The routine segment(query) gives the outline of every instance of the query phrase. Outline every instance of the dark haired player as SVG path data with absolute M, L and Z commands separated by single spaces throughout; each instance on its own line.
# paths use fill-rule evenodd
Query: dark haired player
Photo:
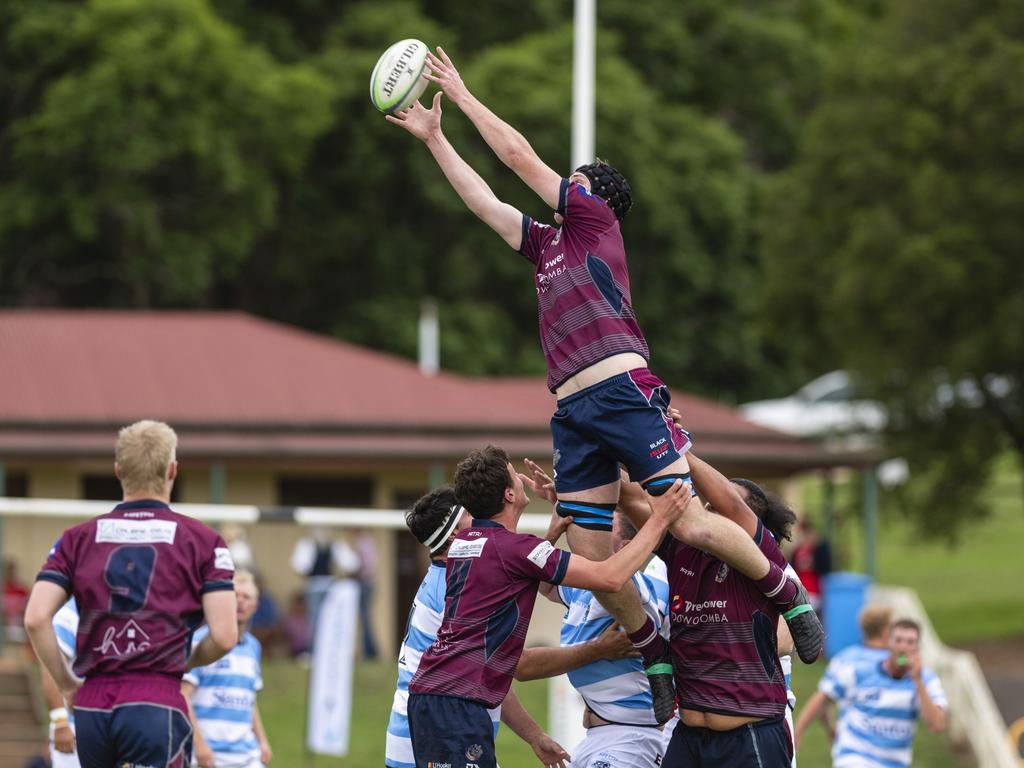
M 233 648 L 238 640 L 232 561 L 226 544 L 216 532 L 194 519 L 173 512 L 168 505 L 177 470 L 175 433 L 167 424 L 143 420 L 121 430 L 117 440 L 115 472 L 123 488 L 123 501 L 111 512 L 68 529 L 56 543 L 36 580 L 26 610 L 25 625 L 36 653 L 69 704 L 74 706 L 79 760 L 82 768 L 113 768 L 123 766 L 182 768 L 190 764 L 192 735 L 187 706 L 179 689 L 184 669 L 213 663 Z M 59 650 L 51 619 L 69 597 L 74 597 L 80 614 L 73 672 Z M 210 631 L 192 648 L 192 633 L 205 619 Z
M 441 131 L 440 92 L 429 110 L 418 104 L 388 119 L 423 141 L 466 206 L 534 265 L 541 341 L 548 366 L 548 388 L 557 396 L 557 409 L 551 421 L 559 514 L 575 518 L 568 535 L 571 551 L 597 561 L 611 556 L 611 520 L 619 493 L 619 463 L 653 495 L 663 492 L 676 479 L 688 480 L 689 435 L 667 416 L 670 395 L 666 387 L 647 367 L 649 350 L 634 313 L 620 221 L 632 207 L 632 191 L 621 173 L 601 161 L 579 167 L 566 179 L 542 162 L 524 137 L 495 115 L 470 93 L 448 56 L 441 49 L 429 56 L 429 76 L 466 114 L 501 161 L 511 168 L 555 213 L 558 228 L 543 225 L 498 199 L 480 176 L 458 154 Z M 675 535 L 718 556 L 756 582 L 786 613 L 801 659 L 815 659 L 820 652 L 823 634 L 817 618 L 804 612 L 805 596 L 777 565 L 768 561 L 748 537 L 724 520 L 710 519 L 695 527 L 704 533 L 697 539 L 681 525 Z M 642 607 L 637 591 L 631 584 L 619 594 L 597 593 L 598 599 L 625 628 L 644 657 L 652 689 L 656 718 L 663 723 L 672 715 L 674 701 L 667 647 Z
M 414 599 L 400 653 L 396 689 L 387 731 L 385 765 L 389 768 L 411 768 L 415 765 L 407 715 L 408 685 L 418 668 L 422 655 L 436 639 L 443 615 L 446 589 L 445 570 L 448 548 L 459 532 L 471 526 L 470 514 L 456 502 L 454 489 L 440 486 L 421 497 L 406 514 L 406 523 L 410 531 L 430 552 L 430 566 Z M 617 660 L 636 655 L 624 634 L 611 628 L 591 640 L 569 648 L 536 647 L 524 651 L 517 668 L 517 677 L 527 669 L 531 680 L 556 676 L 602 660 Z M 541 729 L 511 690 L 499 707 L 488 710 L 496 736 L 499 719 L 529 744 L 544 765 L 562 768 L 569 755 Z M 546 539 L 553 542 L 564 532 L 565 525 L 561 524 L 548 532 Z
M 794 741 L 785 717 L 788 706 L 787 685 L 778 655 L 777 630 L 780 609 L 756 585 L 714 556 L 668 536 L 656 552 L 668 565 L 672 662 L 680 701 L 680 718 L 661 764 L 667 768 L 698 768 L 722 765 L 756 765 L 774 768 L 791 766 Z M 745 479 L 728 480 L 692 453 L 689 458 L 695 485 L 710 509 L 737 523 L 771 561 L 783 566 L 785 562 L 775 537 L 787 537 L 796 516 L 782 501 L 765 493 L 757 484 Z M 650 511 L 637 484 L 625 484 L 620 505 L 639 524 Z
M 490 446 L 470 453 L 457 467 L 454 484 L 456 498 L 473 516 L 471 527 L 459 532 L 448 548 L 443 619 L 434 641 L 422 654 L 419 667 L 409 684 L 408 721 L 416 767 L 475 764 L 478 768 L 496 768 L 491 719 L 486 712 L 504 700 L 521 657 L 540 582 L 616 592 L 629 582 L 674 521 L 680 517 L 692 498 L 689 489 L 677 479 L 665 494 L 650 500 L 654 513 L 630 543 L 602 563 L 560 550 L 544 539 L 516 531 L 521 514 L 529 502 L 522 477 L 516 473 L 503 450 Z

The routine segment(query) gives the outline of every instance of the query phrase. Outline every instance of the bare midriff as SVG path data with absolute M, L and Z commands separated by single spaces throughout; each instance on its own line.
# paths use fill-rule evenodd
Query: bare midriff
M 647 368 L 647 362 L 644 357 L 634 352 L 625 352 L 605 358 L 581 370 L 564 381 L 556 390 L 556 397 L 560 399 L 566 397 L 614 376 L 639 368 Z
M 766 718 L 761 717 L 739 716 L 726 715 L 685 709 L 680 709 L 680 718 L 687 726 L 697 728 L 705 728 L 716 731 L 729 731 L 748 724 L 758 722 Z

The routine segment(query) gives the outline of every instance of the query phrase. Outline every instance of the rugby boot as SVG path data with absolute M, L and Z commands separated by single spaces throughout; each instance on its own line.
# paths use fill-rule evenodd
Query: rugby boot
M 652 706 L 657 723 L 662 726 L 673 716 L 676 706 L 676 699 L 673 680 L 673 673 L 670 652 L 666 651 L 657 661 L 645 669 L 650 685 L 653 702 Z
M 810 604 L 808 593 L 802 585 L 797 582 L 797 595 L 789 606 L 783 611 L 782 615 L 788 626 L 797 653 L 802 662 L 810 664 L 817 660 L 821 654 L 824 640 L 824 630 L 818 617 Z

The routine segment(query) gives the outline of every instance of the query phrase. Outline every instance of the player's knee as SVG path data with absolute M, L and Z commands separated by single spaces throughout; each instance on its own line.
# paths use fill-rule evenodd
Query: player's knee
M 652 496 L 659 496 L 668 491 L 677 480 L 681 480 L 684 484 L 689 483 L 691 486 L 691 494 L 696 495 L 692 487 L 691 473 L 687 472 L 681 473 L 668 473 L 651 478 L 641 483 L 642 486 L 647 493 Z
M 682 541 L 690 546 L 703 551 L 714 549 L 715 542 L 713 529 L 707 523 L 707 512 L 698 507 L 694 509 L 687 509 L 679 520 L 674 523 L 672 529 L 673 534 Z

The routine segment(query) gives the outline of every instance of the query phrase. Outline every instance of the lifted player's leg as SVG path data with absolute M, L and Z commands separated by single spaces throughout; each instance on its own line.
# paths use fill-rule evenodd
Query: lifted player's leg
M 668 722 L 675 710 L 675 693 L 668 645 L 660 633 L 660 629 L 643 609 L 639 594 L 631 581 L 618 593 L 594 593 L 599 602 L 621 625 L 643 657 L 645 667 L 651 686 L 655 718 L 660 723 Z M 612 517 L 619 495 L 619 480 L 590 490 L 559 495 L 558 509 L 559 515 L 573 517 L 573 524 L 568 530 L 567 535 L 570 548 L 574 553 L 595 561 L 605 560 L 613 554 L 612 529 Z
M 768 560 L 750 536 L 734 523 L 695 504 L 690 504 L 683 516 L 670 530 L 673 536 L 690 545 L 715 556 L 754 582 L 765 595 L 778 606 L 791 632 L 798 655 L 806 663 L 812 663 L 820 654 L 825 634 L 810 604 L 806 590 L 796 581 L 786 576 L 782 568 Z M 650 495 L 659 495 L 665 492 L 676 479 L 690 480 L 689 464 L 682 456 L 663 472 L 645 479 L 641 484 Z

